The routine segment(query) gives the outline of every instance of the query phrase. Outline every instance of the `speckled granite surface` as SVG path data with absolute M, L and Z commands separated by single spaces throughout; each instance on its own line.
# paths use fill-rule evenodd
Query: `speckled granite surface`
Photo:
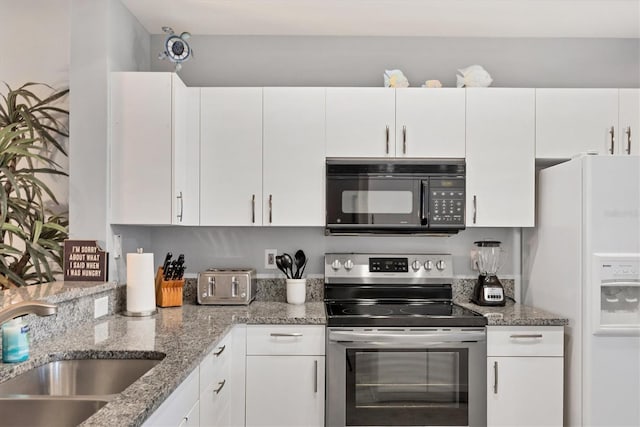
M 263 301 L 286 302 L 286 282 L 284 278 L 270 279 L 265 279 L 259 278 L 257 281 L 257 291 L 255 301 Z M 319 302 L 323 301 L 324 295 L 324 278 L 306 278 L 306 302 Z M 196 302 L 197 279 L 190 278 L 185 280 L 185 287 L 183 291 L 183 297 L 184 301 L 192 302 Z
M 4 291 L 0 292 L 0 309 L 8 305 L 30 300 L 43 300 L 50 303 L 58 303 L 71 300 L 112 290 L 119 286 L 111 282 L 100 283 L 92 282 L 51 282 L 46 284 L 33 285 Z
M 470 301 L 471 295 L 473 294 L 473 290 L 477 282 L 477 279 L 455 279 L 452 286 L 453 298 L 455 302 L 461 301 L 466 302 Z M 505 291 L 505 295 L 513 299 L 514 295 L 514 280 L 510 279 L 501 279 L 500 281 Z
M 482 314 L 487 318 L 489 326 L 563 326 L 568 324 L 568 319 L 562 317 L 562 316 L 529 306 L 517 303 L 507 299 L 507 304 L 503 307 L 487 307 L 479 306 L 470 302 L 457 301 L 456 303 L 464 307 Z
M 102 357 L 135 358 L 145 357 L 156 358 L 166 355 L 160 363 L 82 424 L 82 426 L 139 426 L 198 365 L 224 335 L 237 323 L 256 324 L 325 324 L 324 303 L 313 302 L 298 306 L 277 302 L 255 302 L 248 306 L 224 307 L 187 304 L 181 307 L 159 309 L 158 314 L 147 318 L 132 318 L 116 315 L 101 318 L 48 340 L 32 344 L 30 360 L 17 364 L 0 364 L 0 382 L 32 368 L 52 360 L 76 358 L 98 358 Z

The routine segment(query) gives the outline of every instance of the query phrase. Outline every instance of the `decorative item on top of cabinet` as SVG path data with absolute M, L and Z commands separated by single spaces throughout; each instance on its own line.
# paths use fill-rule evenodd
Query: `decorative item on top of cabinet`
M 111 74 L 111 168 L 110 172 L 111 188 L 111 224 L 183 225 L 199 225 L 199 163 L 198 158 L 199 136 L 199 106 L 200 90 L 196 88 L 187 88 L 175 73 L 153 72 L 116 72 Z
M 535 98 L 533 89 L 489 88 L 468 88 L 467 92 L 466 113 L 466 193 L 467 197 L 466 218 L 468 227 L 534 227 L 535 197 L 534 120 Z
M 548 326 L 544 327 L 532 326 L 489 326 L 487 332 L 487 426 L 524 427 L 563 426 L 563 394 L 564 334 L 562 326 Z M 535 396 L 535 404 L 532 404 L 532 396 Z
M 493 81 L 490 75 L 482 66 L 478 65 L 472 65 L 463 69 L 459 69 L 458 71 L 461 75 L 456 76 L 457 83 L 457 87 L 489 87 Z
M 384 86 L 388 88 L 388 87 L 395 88 L 404 88 L 409 87 L 409 83 L 407 78 L 405 76 L 402 71 L 398 69 L 392 70 L 385 70 L 384 75 Z

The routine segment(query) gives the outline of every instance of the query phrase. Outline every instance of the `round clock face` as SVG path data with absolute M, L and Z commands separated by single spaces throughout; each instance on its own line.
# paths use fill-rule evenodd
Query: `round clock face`
M 172 36 L 168 37 L 165 44 L 166 50 L 170 59 L 175 62 L 180 62 L 184 61 L 189 57 L 190 53 L 190 49 L 187 43 L 182 39 L 178 36 Z

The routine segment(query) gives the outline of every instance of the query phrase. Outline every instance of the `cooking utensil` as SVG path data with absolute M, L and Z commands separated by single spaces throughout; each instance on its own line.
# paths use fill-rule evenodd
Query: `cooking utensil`
M 298 279 L 302 278 L 302 270 L 304 266 L 306 263 L 306 257 L 303 251 L 302 250 L 298 250 L 294 255 L 295 262 L 296 268 L 296 272 L 294 276 L 295 279 Z
M 289 274 L 288 278 L 294 278 L 293 271 L 293 260 L 289 254 L 285 253 L 283 253 L 282 258 L 282 266 L 289 270 Z
M 276 263 L 276 265 L 279 270 L 284 273 L 287 279 L 291 278 L 289 275 L 287 270 L 283 263 L 283 257 L 282 255 L 278 255 L 275 257 Z

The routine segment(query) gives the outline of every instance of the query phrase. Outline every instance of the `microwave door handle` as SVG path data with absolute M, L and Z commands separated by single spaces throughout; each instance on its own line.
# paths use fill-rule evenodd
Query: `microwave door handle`
M 429 221 L 428 201 L 428 197 L 429 188 L 428 181 L 421 181 L 420 204 L 420 217 L 421 225 L 428 225 Z

